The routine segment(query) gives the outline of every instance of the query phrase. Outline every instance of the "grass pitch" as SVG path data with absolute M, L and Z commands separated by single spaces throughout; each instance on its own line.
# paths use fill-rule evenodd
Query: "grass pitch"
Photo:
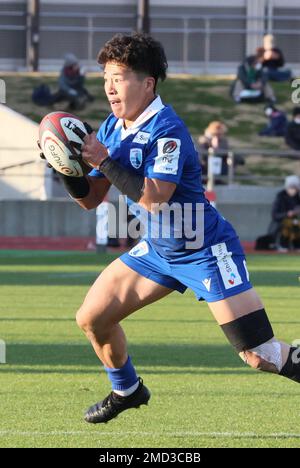
M 130 353 L 139 373 L 152 391 L 151 404 L 139 410 L 131 410 L 106 425 L 89 425 L 81 419 L 84 409 L 107 394 L 110 389 L 108 382 L 88 342 L 76 325 L 74 316 L 89 286 L 113 256 L 98 256 L 92 253 L 9 251 L 0 251 L 0 337 L 7 343 L 7 364 L 0 364 L 1 385 L 0 428 L 0 447 L 300 447 L 299 412 L 300 385 L 280 377 L 258 373 L 246 367 L 227 343 L 221 331 L 212 318 L 206 304 L 197 302 L 191 292 L 181 295 L 176 293 L 134 314 L 123 322 L 128 337 Z M 300 256 L 268 256 L 254 255 L 247 258 L 252 280 L 263 299 L 277 337 L 290 342 L 300 337 L 300 286 L 298 280 L 300 272 Z

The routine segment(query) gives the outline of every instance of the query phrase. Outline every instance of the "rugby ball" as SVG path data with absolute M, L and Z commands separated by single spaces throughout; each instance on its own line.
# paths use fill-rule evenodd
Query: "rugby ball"
M 84 162 L 81 156 L 81 148 L 83 144 L 83 138 L 88 133 L 83 123 L 75 116 L 71 114 L 63 112 L 53 112 L 46 115 L 41 122 L 39 128 L 39 138 L 40 146 L 45 157 L 49 164 L 57 171 L 67 176 L 80 177 L 91 171 L 92 168 Z

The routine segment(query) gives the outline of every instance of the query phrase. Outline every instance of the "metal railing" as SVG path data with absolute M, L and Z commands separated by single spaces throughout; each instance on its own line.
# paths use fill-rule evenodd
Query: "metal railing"
M 226 14 L 165 14 L 151 14 L 152 27 L 151 33 L 166 35 L 175 33 L 181 35 L 182 47 L 182 55 L 177 60 L 182 63 L 182 71 L 189 71 L 189 51 L 190 37 L 195 34 L 203 34 L 203 71 L 208 72 L 212 60 L 211 55 L 212 35 L 220 34 L 255 35 L 268 33 L 300 36 L 300 29 L 292 26 L 292 22 L 300 20 L 300 15 L 267 15 L 259 17 L 236 14 L 232 15 Z M 43 32 L 49 32 L 58 33 L 62 32 L 82 34 L 87 34 L 86 49 L 86 56 L 81 58 L 86 59 L 90 65 L 94 64 L 94 58 L 93 54 L 95 33 L 113 33 L 120 32 L 129 33 L 134 29 L 137 21 L 137 15 L 129 13 L 108 13 L 95 14 L 87 12 L 83 13 L 77 12 L 40 12 L 40 25 L 41 41 L 43 41 Z M 30 25 L 27 13 L 12 11 L 1 11 L 0 16 L 0 30 L 5 31 L 27 32 Z M 79 26 L 73 25 L 66 25 L 44 24 L 50 18 L 81 19 L 87 23 Z M 1 17 L 24 18 L 24 24 L 1 24 Z M 126 25 L 116 26 L 109 25 L 109 20 L 117 20 L 115 18 L 130 22 L 135 26 Z M 247 22 L 258 20 L 262 23 L 261 30 L 247 28 Z M 161 27 L 155 25 L 156 20 L 164 20 L 166 24 L 172 21 L 180 21 L 180 26 L 168 25 Z M 275 22 L 286 21 L 291 21 L 291 28 L 281 28 L 273 26 Z M 100 19 L 107 19 L 107 26 L 97 26 L 96 22 Z M 228 21 L 228 27 L 214 25 L 218 20 Z M 233 20 L 240 20 L 245 25 L 236 27 L 232 26 Z M 203 23 L 200 27 L 194 27 L 191 22 L 197 20 Z M 26 34 L 26 41 L 30 40 L 30 34 Z
M 273 157 L 280 159 L 287 159 L 297 161 L 299 161 L 299 167 L 297 172 L 300 176 L 300 151 L 291 150 L 281 151 L 262 149 L 258 149 L 232 148 L 226 151 L 222 150 L 215 150 L 211 149 L 206 152 L 201 152 L 201 156 L 209 158 L 218 157 L 226 157 L 228 171 L 226 175 L 215 174 L 213 170 L 209 169 L 207 175 L 203 176 L 204 181 L 206 181 L 209 190 L 213 190 L 214 185 L 216 180 L 220 181 L 225 184 L 231 185 L 238 181 L 247 181 L 256 183 L 261 181 L 276 182 L 281 182 L 285 176 L 256 174 L 236 174 L 235 169 L 235 164 L 237 157 L 243 157 L 260 156 L 267 158 Z M 208 163 L 208 168 L 210 168 L 214 165 Z

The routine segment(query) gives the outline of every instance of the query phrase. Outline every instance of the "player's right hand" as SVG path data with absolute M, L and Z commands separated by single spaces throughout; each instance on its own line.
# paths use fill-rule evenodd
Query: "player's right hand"
M 94 133 L 88 134 L 84 137 L 84 144 L 82 147 L 82 154 L 84 161 L 92 167 L 97 169 L 102 161 L 108 157 L 108 152 L 105 146 L 101 143 L 99 141 L 96 136 L 96 132 L 92 132 Z

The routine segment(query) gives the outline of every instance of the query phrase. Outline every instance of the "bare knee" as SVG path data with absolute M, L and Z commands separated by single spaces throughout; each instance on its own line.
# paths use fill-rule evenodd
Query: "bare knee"
M 91 315 L 82 307 L 77 311 L 76 316 L 76 321 L 79 328 L 86 332 L 93 329 L 95 324 L 93 322 Z
M 76 318 L 77 325 L 90 337 L 93 336 L 102 337 L 106 336 L 112 326 L 109 322 L 105 316 L 105 311 L 100 310 L 94 311 L 85 306 L 81 306 L 81 308 L 77 311 Z

